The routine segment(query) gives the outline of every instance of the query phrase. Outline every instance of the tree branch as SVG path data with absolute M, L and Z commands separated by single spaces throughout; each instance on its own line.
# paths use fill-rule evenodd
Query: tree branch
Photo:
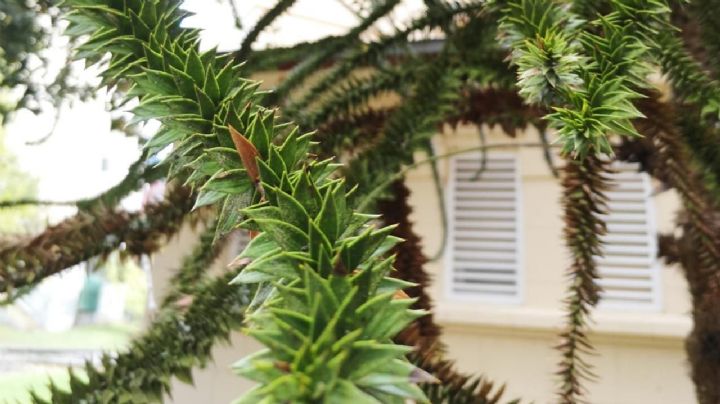
M 89 212 L 82 212 L 58 224 L 47 229 L 41 234 L 28 240 L 0 248 L 0 292 L 10 293 L 14 289 L 38 283 L 47 277 L 95 256 L 105 255 L 123 246 L 128 252 L 134 254 L 150 253 L 160 247 L 162 239 L 172 235 L 178 230 L 186 214 L 190 211 L 193 202 L 187 189 L 179 188 L 169 193 L 166 201 L 146 206 L 142 212 L 132 213 L 121 211 L 104 210 Z

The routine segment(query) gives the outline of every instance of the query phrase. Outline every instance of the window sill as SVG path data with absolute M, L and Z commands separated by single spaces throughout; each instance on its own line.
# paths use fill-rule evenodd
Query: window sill
M 435 312 L 437 321 L 444 327 L 458 329 L 478 328 L 493 329 L 504 329 L 511 332 L 542 333 L 555 334 L 563 327 L 564 313 L 558 310 L 532 308 L 520 306 L 509 307 L 488 306 L 477 303 L 437 302 Z M 592 315 L 594 322 L 591 326 L 592 333 L 596 335 L 647 338 L 684 339 L 693 325 L 689 316 L 656 312 L 614 312 L 607 310 L 596 310 Z

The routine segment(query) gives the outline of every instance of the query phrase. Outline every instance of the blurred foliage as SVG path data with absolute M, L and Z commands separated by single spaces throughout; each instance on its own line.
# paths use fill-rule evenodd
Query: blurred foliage
M 70 50 L 73 42 L 64 43 L 60 31 L 60 19 L 64 11 L 57 0 L 3 0 L 0 4 L 0 119 L 5 123 L 13 111 L 24 108 L 36 113 L 59 108 L 64 103 L 77 98 L 86 99 L 94 94 L 93 88 L 77 79 L 74 65 L 70 61 Z M 66 55 L 64 61 L 58 59 L 58 52 Z
M 28 198 L 34 198 L 37 193 L 37 180 L 25 173 L 20 169 L 16 158 L 10 151 L 5 144 L 4 136 L 2 128 L 0 128 L 0 201 Z M 19 233 L 26 233 L 37 228 L 37 208 L 32 206 L 23 206 L 10 209 L 0 209 L 0 244 L 2 241 L 2 237 L 12 234 Z

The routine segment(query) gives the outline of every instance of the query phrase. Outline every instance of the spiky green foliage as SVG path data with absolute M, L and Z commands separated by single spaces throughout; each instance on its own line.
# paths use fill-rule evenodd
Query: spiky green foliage
M 158 137 L 153 141 L 148 144 L 148 150 L 153 151 L 162 148 L 166 142 L 173 140 L 178 140 L 175 138 L 168 140 L 168 138 L 175 134 L 169 134 L 164 132 L 160 132 L 164 135 Z M 114 83 L 119 76 L 106 75 L 105 79 L 107 83 Z M 175 169 L 179 168 L 176 163 L 173 167 Z M 211 197 L 217 197 L 217 195 L 210 194 Z M 97 48 L 96 51 L 100 52 L 101 48 Z M 201 202 L 204 203 L 208 203 L 207 200 Z M 129 60 L 132 58 L 128 57 L 127 59 Z M 76 26 L 75 29 L 79 29 Z M 90 48 L 85 50 L 91 50 Z M 107 32 L 104 33 L 109 35 Z M 195 180 L 190 182 L 195 182 Z M 87 55 L 91 55 L 90 53 Z M 134 66 L 134 68 L 138 66 Z
M 682 228 L 682 236 L 677 247 L 680 252 L 678 259 L 682 265 L 693 303 L 692 313 L 694 321 L 693 329 L 686 343 L 686 348 L 691 367 L 691 375 L 695 385 L 698 402 L 705 404 L 720 401 L 720 389 L 715 381 L 720 373 L 718 366 L 720 355 L 714 342 L 720 335 L 720 319 L 717 315 L 718 293 L 720 286 L 720 233 L 716 225 L 718 217 L 715 202 L 692 165 L 690 156 L 682 142 L 683 135 L 674 122 L 681 121 L 673 107 L 658 102 L 658 94 L 653 94 L 640 106 L 648 118 L 638 124 L 646 135 L 648 144 L 653 146 L 646 157 L 642 158 L 639 153 L 634 153 L 633 157 L 642 159 L 646 168 L 652 175 L 676 188 L 683 201 L 683 214 L 679 215 L 677 222 L 678 228 Z
M 597 217 L 606 211 L 606 199 L 603 194 L 607 186 L 607 164 L 594 156 L 590 156 L 580 161 L 568 161 L 564 171 L 563 186 L 563 203 L 565 210 L 565 225 L 564 232 L 566 243 L 571 252 L 572 263 L 568 273 L 570 283 L 566 300 L 567 320 L 565 329 L 561 335 L 560 349 L 563 357 L 559 365 L 559 373 L 562 378 L 558 392 L 560 403 L 577 403 L 583 401 L 583 396 L 586 392 L 581 383 L 583 379 L 593 378 L 591 367 L 586 358 L 593 350 L 588 338 L 588 318 L 591 310 L 599 300 L 600 287 L 595 283 L 598 277 L 595 259 L 602 254 L 600 238 L 606 231 L 604 222 Z
M 346 81 L 319 103 L 317 112 L 306 114 L 308 122 L 327 122 L 328 118 L 357 124 L 335 129 L 344 136 L 323 137 L 321 147 L 327 153 L 341 153 L 346 150 L 353 155 L 348 172 L 349 178 L 361 186 L 360 194 L 371 191 L 377 196 L 387 184 L 387 178 L 400 170 L 403 164 L 411 164 L 419 150 L 432 156 L 434 152 L 429 139 L 441 122 L 458 118 L 459 97 L 475 87 L 491 82 L 506 86 L 508 74 L 501 72 L 493 57 L 498 55 L 495 37 L 497 27 L 492 18 L 477 10 L 472 1 L 466 8 L 454 7 L 444 8 L 445 12 L 462 22 L 465 17 L 470 21 L 446 30 L 448 36 L 438 54 L 418 57 L 400 52 L 398 57 L 407 59 L 400 68 L 378 68 L 378 72 L 368 78 Z M 375 133 L 367 133 L 365 122 L 371 119 L 369 127 L 378 123 L 369 104 L 376 96 L 391 91 L 401 98 L 400 106 L 392 109 L 381 124 L 374 127 Z M 445 204 L 437 168 L 433 162 L 432 167 L 441 207 Z M 475 115 L 465 117 L 479 124 L 484 120 Z M 506 127 L 510 119 L 500 119 Z
M 414 152 L 425 147 L 437 124 L 450 114 L 458 97 L 458 90 L 461 84 L 459 72 L 448 58 L 442 58 L 431 63 L 422 65 L 418 73 L 422 79 L 411 89 L 404 103 L 388 117 L 381 131 L 381 136 L 374 148 L 368 148 L 356 159 L 351 162 L 348 173 L 354 182 L 358 184 L 362 193 L 369 193 L 386 181 L 387 177 L 399 171 L 403 164 L 413 163 Z M 378 154 L 376 150 L 384 150 Z
M 694 43 L 692 38 L 684 42 L 677 29 L 666 23 L 667 6 L 661 0 L 643 1 L 632 1 L 620 10 L 624 12 L 623 17 L 634 22 L 637 33 L 647 45 L 650 54 L 668 78 L 673 88 L 673 102 L 678 108 L 683 110 L 680 126 L 686 142 L 693 152 L 693 158 L 698 160 L 704 167 L 707 182 L 712 189 L 718 175 L 720 148 L 717 142 L 717 123 L 720 116 L 720 85 L 712 74 L 713 68 L 713 53 L 705 50 L 717 46 L 712 29 L 712 18 L 704 18 L 711 15 L 715 6 L 701 1 L 687 6 L 695 18 L 680 29 L 691 32 L 682 34 L 693 36 L 692 31 L 700 30 L 698 39 L 701 43 Z M 675 14 L 686 6 L 674 3 Z
M 211 279 L 206 276 L 208 269 L 225 243 L 213 243 L 215 228 L 212 223 L 201 236 L 193 251 L 185 258 L 177 273 L 169 283 L 169 291 L 163 300 L 160 312 L 155 314 L 155 319 L 146 332 L 120 353 L 103 355 L 99 364 L 86 363 L 83 369 L 70 369 L 70 391 L 50 383 L 50 403 L 104 403 L 108 402 L 149 403 L 161 402 L 164 396 L 171 393 L 171 381 L 173 377 L 185 383 L 192 383 L 192 368 L 203 367 L 210 361 L 213 347 L 219 342 L 229 342 L 231 331 L 240 329 L 244 312 L 253 292 L 253 288 L 228 284 L 235 274 L 230 272 Z M 37 395 L 33 395 L 34 403 L 48 402 Z
M 366 110 L 370 101 L 376 97 L 395 92 L 402 89 L 415 79 L 416 68 L 403 68 L 387 69 L 365 78 L 351 78 L 345 81 L 329 92 L 326 97 L 316 110 L 310 111 L 306 110 L 301 119 L 303 124 L 310 125 L 328 121 L 332 117 L 338 117 L 347 116 L 360 111 Z M 348 141 L 346 136 L 321 145 L 322 148 L 332 152 L 338 149 L 338 143 Z
M 312 54 L 293 69 L 286 79 L 275 90 L 266 100 L 267 104 L 272 105 L 285 98 L 289 92 L 299 86 L 313 73 L 332 57 L 336 56 L 340 51 L 349 46 L 356 45 L 359 41 L 359 36 L 369 27 L 375 22 L 390 12 L 399 2 L 399 0 L 383 0 L 375 4 L 368 15 L 363 19 L 345 35 L 332 39 L 316 52 Z
M 686 52 L 680 39 L 668 32 L 659 33 L 657 46 L 653 47 L 653 52 L 664 72 L 668 75 L 676 95 L 675 103 L 684 110 L 685 121 L 682 126 L 684 135 L 693 152 L 693 158 L 698 159 L 708 171 L 717 177 L 720 164 L 718 157 L 720 150 L 717 140 L 718 136 L 717 123 L 720 118 L 720 83 L 707 76 L 699 64 Z
M 414 355 L 415 361 L 420 367 L 436 376 L 442 382 L 438 384 L 425 384 L 423 388 L 431 403 L 436 404 L 499 404 L 504 391 L 504 385 L 498 388 L 483 376 L 470 377 L 459 373 L 454 368 L 454 363 L 446 360 L 422 358 Z M 506 404 L 518 404 L 521 400 L 512 400 Z
M 405 86 L 398 92 L 403 101 L 388 116 L 375 137 L 359 138 L 351 151 L 358 156 L 351 161 L 348 173 L 352 181 L 360 186 L 360 194 L 364 194 L 385 183 L 388 177 L 399 171 L 403 164 L 411 164 L 414 160 L 414 152 L 430 150 L 428 140 L 439 124 L 457 113 L 457 106 L 461 88 L 476 75 L 482 78 L 484 72 L 482 59 L 476 56 L 487 49 L 483 46 L 473 48 L 467 45 L 467 36 L 483 37 L 482 43 L 494 36 L 496 27 L 493 23 L 486 24 L 486 19 L 479 19 L 456 28 L 438 54 L 425 60 L 421 58 L 410 58 L 403 70 L 398 70 L 394 76 Z M 352 91 L 347 91 L 345 97 L 331 98 L 319 108 L 322 112 L 339 105 L 358 105 L 348 99 L 354 95 Z M 374 89 L 373 83 L 383 83 L 383 76 L 387 77 L 391 74 L 386 69 L 367 81 L 367 89 Z M 356 140 L 352 134 L 346 134 L 341 140 L 347 142 Z M 340 116 L 357 112 L 353 109 L 336 114 Z M 360 89 L 361 99 L 367 99 L 369 95 Z M 468 15 L 474 15 L 473 9 L 468 9 Z
M 78 48 L 78 56 L 92 62 L 99 61 L 108 49 L 113 51 L 108 68 L 103 71 L 103 83 L 112 84 L 125 77 L 129 77 L 135 82 L 129 93 L 130 97 L 140 96 L 140 103 L 133 111 L 137 121 L 158 118 L 165 124 L 146 145 L 149 155 L 175 142 L 176 146 L 164 163 L 170 166 L 169 175 L 176 176 L 181 174 L 189 185 L 196 187 L 198 193 L 195 208 L 216 203 L 223 207 L 220 214 L 217 236 L 225 235 L 234 224 L 235 208 L 251 203 L 252 182 L 244 173 L 228 132 L 227 122 L 244 129 L 255 106 L 247 102 L 254 100 L 257 84 L 238 78 L 237 69 L 226 57 L 220 57 L 213 51 L 200 53 L 197 48 L 197 30 L 181 29 L 179 25 L 186 13 L 178 9 L 178 5 L 171 2 L 115 2 L 106 6 L 94 2 L 69 2 L 76 10 L 67 17 L 70 22 L 68 35 L 81 35 L 93 30 L 93 35 Z
M 407 397 L 423 401 L 424 397 L 412 377 L 415 368 L 404 356 L 408 348 L 393 345 L 391 337 L 423 313 L 409 310 L 412 299 L 394 299 L 396 291 L 407 284 L 388 277 L 393 262 L 383 254 L 398 241 L 388 235 L 392 228 L 376 229 L 366 223 L 375 217 L 361 214 L 349 208 L 344 181 L 330 177 L 337 167 L 329 161 L 315 161 L 308 157 L 310 138 L 292 128 L 274 123 L 274 113 L 256 106 L 256 84 L 240 79 L 231 65 L 221 65 L 214 52 L 198 53 L 197 33 L 178 26 L 185 14 L 169 1 L 113 1 L 107 4 L 85 0 L 69 1 L 75 11 L 69 15 L 69 33 L 76 35 L 95 31 L 79 49 L 79 56 L 98 61 L 107 49 L 111 51 L 111 63 L 102 75 L 108 84 L 128 76 L 135 84 L 129 95 L 141 97 L 134 111 L 137 120 L 160 119 L 164 126 L 148 145 L 160 148 L 173 141 L 178 143 L 171 156 L 173 175 L 190 166 L 194 171 L 186 181 L 199 189 L 198 206 L 224 200 L 216 235 L 221 235 L 239 225 L 262 233 L 253 240 L 240 258 L 248 261 L 235 283 L 263 283 L 255 297 L 249 332 L 268 348 L 238 363 L 238 372 L 261 383 L 240 400 L 247 402 L 317 401 L 402 402 Z M 284 137 L 283 142 L 273 143 L 277 137 Z
M 653 53 L 664 71 L 669 77 L 677 94 L 688 102 L 695 103 L 701 107 L 703 115 L 715 118 L 720 114 L 720 90 L 717 82 L 709 78 L 703 71 L 700 65 L 685 51 L 682 41 L 672 32 L 663 32 L 658 35 L 656 40 L 657 44 L 653 48 Z
M 235 57 L 240 60 L 244 60 L 252 51 L 251 46 L 263 30 L 269 26 L 295 3 L 295 0 L 278 0 L 276 4 L 271 8 L 262 16 L 251 30 L 245 37 Z
M 680 27 L 684 31 L 682 35 L 688 37 L 684 42 L 679 30 L 665 23 L 666 5 L 660 0 L 653 1 L 628 1 L 624 17 L 635 22 L 637 34 L 643 38 L 655 63 L 661 67 L 663 73 L 668 77 L 673 89 L 673 102 L 676 107 L 683 110 L 683 119 L 680 126 L 686 142 L 693 152 L 693 158 L 697 160 L 704 166 L 707 184 L 713 189 L 718 174 L 720 149 L 717 142 L 718 133 L 716 128 L 720 113 L 720 87 L 713 73 L 713 53 L 709 50 L 718 45 L 712 30 L 713 24 L 711 16 L 714 6 L 708 2 L 695 2 L 689 5 L 673 3 L 675 19 L 683 19 L 682 12 L 687 7 L 694 19 Z M 699 31 L 698 38 L 693 38 L 694 32 Z M 658 29 L 659 25 L 665 29 Z
M 567 322 L 559 348 L 563 356 L 558 373 L 560 377 L 559 400 L 563 403 L 579 402 L 584 392 L 581 381 L 591 375 L 589 365 L 581 355 L 591 347 L 587 338 L 587 316 L 598 300 L 594 257 L 600 253 L 598 237 L 604 227 L 595 204 L 603 200 L 602 191 L 605 187 L 602 176 L 596 176 L 594 154 L 612 152 L 608 137 L 611 126 L 621 125 L 622 134 L 636 134 L 628 119 L 639 115 L 629 101 L 633 95 L 625 85 L 623 76 L 602 77 L 602 70 L 613 69 L 612 62 L 602 63 L 607 57 L 600 48 L 594 48 L 595 56 L 600 56 L 595 71 L 585 68 L 591 59 L 581 54 L 582 46 L 574 27 L 577 23 L 570 14 L 551 1 L 535 0 L 522 0 L 508 4 L 501 27 L 504 39 L 513 49 L 512 59 L 518 67 L 518 82 L 520 93 L 529 101 L 554 106 L 555 112 L 548 116 L 564 144 L 563 151 L 566 155 L 572 153 L 580 157 L 582 161 L 568 161 L 565 171 L 564 185 L 565 231 L 566 242 L 572 253 L 573 263 L 569 272 L 570 289 L 567 299 Z M 584 36 L 586 43 L 602 41 L 603 37 Z M 587 187 L 584 181 L 589 179 L 593 180 Z M 629 106 L 629 110 L 617 110 Z
M 413 231 L 410 216 L 412 209 L 409 202 L 410 191 L 405 184 L 405 180 L 397 180 L 391 187 L 392 197 L 378 203 L 378 209 L 382 215 L 383 221 L 387 226 L 398 224 L 392 235 L 404 239 L 403 243 L 395 246 L 393 252 L 396 257 L 395 267 L 398 272 L 397 276 L 402 279 L 417 285 L 409 288 L 405 291 L 410 297 L 418 298 L 413 308 L 425 310 L 430 314 L 432 309 L 432 299 L 428 293 L 431 277 L 424 267 L 428 261 L 427 257 L 423 254 L 420 237 Z M 403 331 L 399 337 L 400 341 L 412 342 L 407 345 L 414 345 L 419 352 L 428 357 L 433 357 L 446 350 L 440 339 L 441 330 L 433 320 L 433 314 L 424 316 Z
M 412 365 L 403 357 L 409 348 L 394 345 L 390 339 L 423 312 L 408 311 L 413 299 L 394 299 L 395 292 L 406 284 L 387 277 L 392 267 L 393 258 L 384 258 L 384 253 L 399 241 L 389 235 L 393 227 L 378 229 L 365 224 L 375 217 L 354 213 L 348 205 L 344 181 L 328 179 L 327 175 L 335 168 L 327 161 L 310 163 L 303 168 L 289 173 L 285 167 L 295 167 L 298 157 L 306 154 L 309 141 L 290 136 L 281 147 L 270 145 L 268 162 L 259 159 L 263 189 L 268 202 L 242 210 L 249 219 L 244 226 L 261 231 L 239 258 L 251 261 L 234 282 L 245 283 L 265 282 L 255 299 L 258 309 L 250 318 L 252 325 L 248 332 L 266 345 L 267 349 L 241 361 L 235 366 L 239 373 L 261 383 L 259 387 L 248 393 L 241 402 L 343 402 L 403 402 L 405 396 L 424 401 L 423 395 L 411 381 Z M 280 157 L 291 155 L 290 161 Z
M 599 216 L 603 211 L 604 198 L 603 190 L 607 188 L 604 165 L 596 155 L 613 153 L 608 136 L 615 134 L 630 137 L 639 136 L 631 120 L 642 116 L 633 103 L 639 96 L 637 90 L 646 86 L 648 51 L 645 42 L 651 41 L 648 35 L 657 29 L 665 29 L 669 9 L 663 1 L 619 0 L 610 2 L 609 13 L 599 17 L 583 30 L 577 30 L 584 23 L 568 9 L 551 0 L 519 0 L 510 2 L 503 9 L 504 16 L 501 25 L 504 40 L 513 48 L 512 61 L 518 68 L 518 84 L 521 93 L 530 103 L 545 103 L 555 110 L 546 117 L 557 130 L 565 154 L 579 157 L 580 161 L 568 161 L 564 177 L 565 239 L 574 259 L 569 272 L 570 286 L 567 301 L 567 323 L 559 348 L 563 355 L 559 372 L 561 379 L 558 393 L 561 403 L 581 402 L 585 390 L 580 381 L 593 376 L 584 355 L 591 347 L 587 337 L 589 312 L 598 302 L 600 289 L 596 283 L 595 257 L 602 255 L 599 238 L 604 232 L 605 225 Z M 587 12 L 587 7 L 581 5 L 575 9 Z
M 699 38 L 701 41 L 701 46 L 704 47 L 704 57 L 706 58 L 704 65 L 709 68 L 716 78 L 719 72 L 717 66 L 720 66 L 720 37 L 718 37 L 720 30 L 720 22 L 714 17 L 720 13 L 720 4 L 711 0 L 695 0 L 687 4 L 688 14 L 692 23 L 697 25 L 699 29 Z
M 361 66 L 371 66 L 381 63 L 389 51 L 394 51 L 396 57 L 403 57 L 403 52 L 401 46 L 406 42 L 411 34 L 423 29 L 432 29 L 446 24 L 459 15 L 467 15 L 481 8 L 481 4 L 474 2 L 466 4 L 441 4 L 429 9 L 427 13 L 409 23 L 407 27 L 360 48 L 344 58 L 314 86 L 303 93 L 300 99 L 290 104 L 287 112 L 291 114 L 295 111 L 302 111 L 326 92 L 332 89 L 338 94 L 339 87 L 348 76 L 352 72 Z M 318 121 L 322 121 L 322 116 L 329 112 L 324 113 L 307 123 L 312 124 Z M 324 105 L 332 105 L 327 101 Z M 353 103 L 356 107 L 359 103 Z
M 555 111 L 547 116 L 552 126 L 557 128 L 565 152 L 583 157 L 591 153 L 613 153 L 608 138 L 610 133 L 628 136 L 638 136 L 630 121 L 640 116 L 632 101 L 639 97 L 635 90 L 644 86 L 648 69 L 645 62 L 648 57 L 641 28 L 648 30 L 662 26 L 668 7 L 659 1 L 616 1 L 612 12 L 600 18 L 582 31 L 578 29 L 582 22 L 566 8 L 551 0 L 509 1 L 503 9 L 504 16 L 501 25 L 502 38 L 512 49 L 512 62 L 518 67 L 518 84 L 521 93 L 530 103 L 542 103 L 552 106 Z
M 505 16 L 501 21 L 500 30 L 501 40 L 512 49 L 512 60 L 518 67 L 518 84 L 521 93 L 530 103 L 544 103 L 552 105 L 563 101 L 564 94 L 579 90 L 582 84 L 582 79 L 578 71 L 578 66 L 587 60 L 579 53 L 578 44 L 574 40 L 575 33 L 570 29 L 577 24 L 568 22 L 568 16 L 565 11 L 551 1 L 524 0 L 526 1 L 510 2 L 506 5 L 498 5 Z

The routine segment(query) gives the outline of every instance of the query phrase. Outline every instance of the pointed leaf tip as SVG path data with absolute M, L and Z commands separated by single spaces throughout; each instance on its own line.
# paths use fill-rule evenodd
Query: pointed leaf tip
M 424 370 L 416 366 L 409 375 L 409 379 L 411 383 L 419 383 L 438 384 L 441 382 L 438 378 Z
M 260 177 L 258 166 L 256 158 L 259 154 L 256 148 L 248 139 L 235 129 L 232 125 L 228 125 L 229 130 L 234 144 L 242 161 L 243 165 L 251 179 L 255 182 L 258 182 Z

